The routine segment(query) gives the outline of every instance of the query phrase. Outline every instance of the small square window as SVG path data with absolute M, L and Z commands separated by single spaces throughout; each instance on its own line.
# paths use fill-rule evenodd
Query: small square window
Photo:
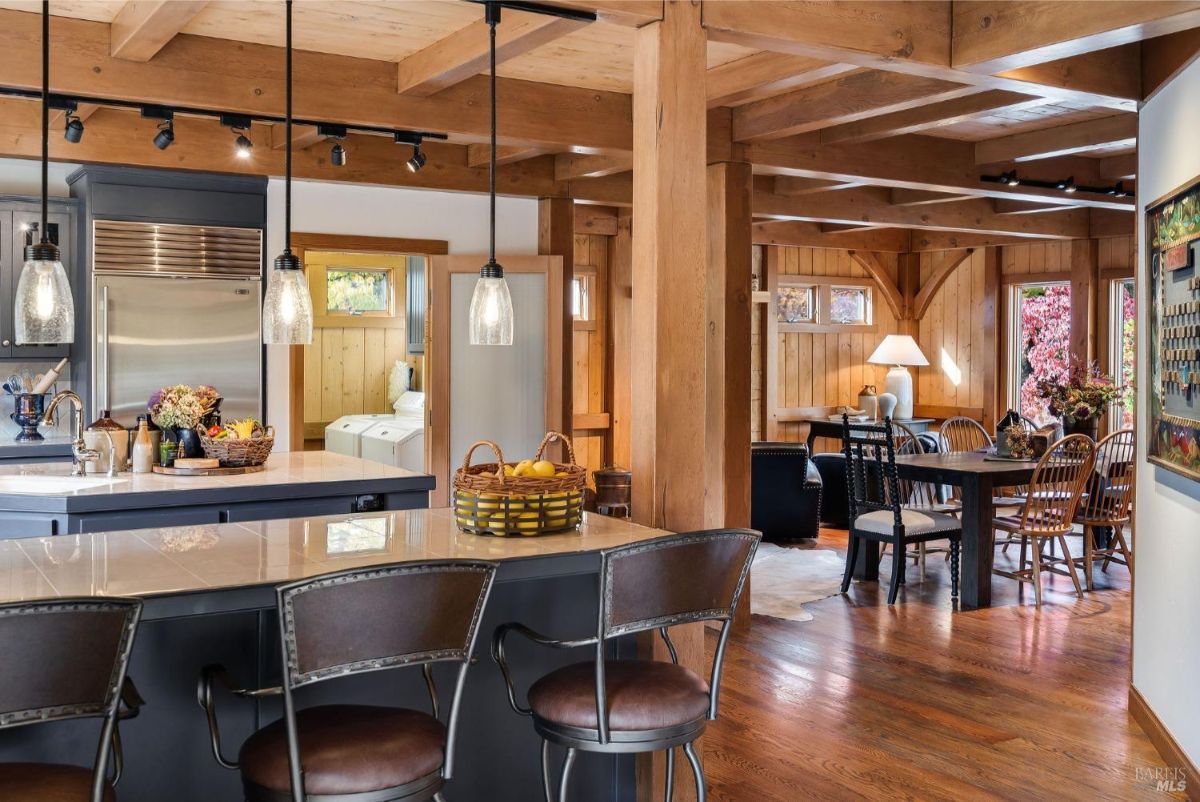
M 860 286 L 832 286 L 830 292 L 830 321 L 835 324 L 852 325 L 865 325 L 870 324 L 870 311 L 871 297 L 869 288 Z
M 815 321 L 815 299 L 814 286 L 796 285 L 794 286 L 782 286 L 778 288 L 776 297 L 777 321 L 781 323 L 810 323 Z
M 330 314 L 356 315 L 373 314 L 390 314 L 392 310 L 392 269 L 337 267 L 330 266 L 326 272 L 326 312 Z
M 577 321 L 587 321 L 592 319 L 591 291 L 594 276 L 590 274 L 577 274 L 572 281 L 572 309 L 573 319 Z

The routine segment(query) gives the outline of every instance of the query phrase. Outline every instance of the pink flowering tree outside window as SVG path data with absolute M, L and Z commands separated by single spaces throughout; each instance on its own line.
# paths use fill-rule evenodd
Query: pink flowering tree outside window
M 1019 401 L 1020 413 L 1040 424 L 1054 420 L 1047 407 L 1047 401 L 1038 396 L 1038 382 L 1058 382 L 1067 380 L 1071 363 L 1070 344 L 1071 294 L 1069 285 L 1054 285 L 1021 287 L 1020 292 L 1020 328 L 1017 345 L 1020 350 L 1020 369 Z
M 1137 307 L 1133 280 L 1121 282 L 1119 295 L 1121 308 L 1120 324 L 1121 328 L 1121 349 L 1119 369 L 1119 386 L 1128 388 L 1133 386 L 1135 379 L 1136 339 L 1135 339 Z M 1131 391 L 1126 393 L 1120 405 L 1120 428 L 1132 428 L 1134 423 L 1134 407 L 1136 400 L 1135 393 Z

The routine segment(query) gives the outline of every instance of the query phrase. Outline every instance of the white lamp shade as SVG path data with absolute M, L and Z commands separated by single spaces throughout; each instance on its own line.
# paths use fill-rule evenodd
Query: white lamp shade
M 928 366 L 929 362 L 921 351 L 914 339 L 908 335 L 893 335 L 887 335 L 871 355 L 867 361 L 873 364 L 912 366 Z

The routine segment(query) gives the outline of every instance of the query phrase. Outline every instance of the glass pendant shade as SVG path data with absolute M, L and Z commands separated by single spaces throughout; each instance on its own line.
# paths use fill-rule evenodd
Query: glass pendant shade
M 75 325 L 73 301 L 70 285 L 56 248 L 44 244 L 26 248 L 26 259 L 18 283 L 15 300 L 15 339 L 18 344 L 53 344 L 73 342 Z
M 265 344 L 291 344 L 308 345 L 312 343 L 313 333 L 313 308 L 307 280 L 297 258 L 289 252 L 276 258 L 275 267 L 269 278 L 263 309 L 263 340 Z
M 501 267 L 490 262 L 482 270 L 473 292 L 469 313 L 470 345 L 513 345 L 513 310 L 510 292 Z

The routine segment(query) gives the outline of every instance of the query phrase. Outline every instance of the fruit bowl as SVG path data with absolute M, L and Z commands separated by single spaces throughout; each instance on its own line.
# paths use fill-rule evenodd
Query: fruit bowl
M 464 531 L 479 535 L 502 536 L 535 536 L 575 530 L 581 521 L 587 470 L 576 464 L 570 439 L 558 432 L 549 432 L 544 438 L 533 459 L 514 463 L 506 463 L 498 445 L 491 441 L 478 441 L 470 447 L 454 477 L 454 508 L 456 523 Z M 555 463 L 542 459 L 546 446 L 557 439 L 565 444 L 569 463 Z M 472 465 L 471 460 L 476 448 L 487 445 L 496 455 L 497 462 Z

